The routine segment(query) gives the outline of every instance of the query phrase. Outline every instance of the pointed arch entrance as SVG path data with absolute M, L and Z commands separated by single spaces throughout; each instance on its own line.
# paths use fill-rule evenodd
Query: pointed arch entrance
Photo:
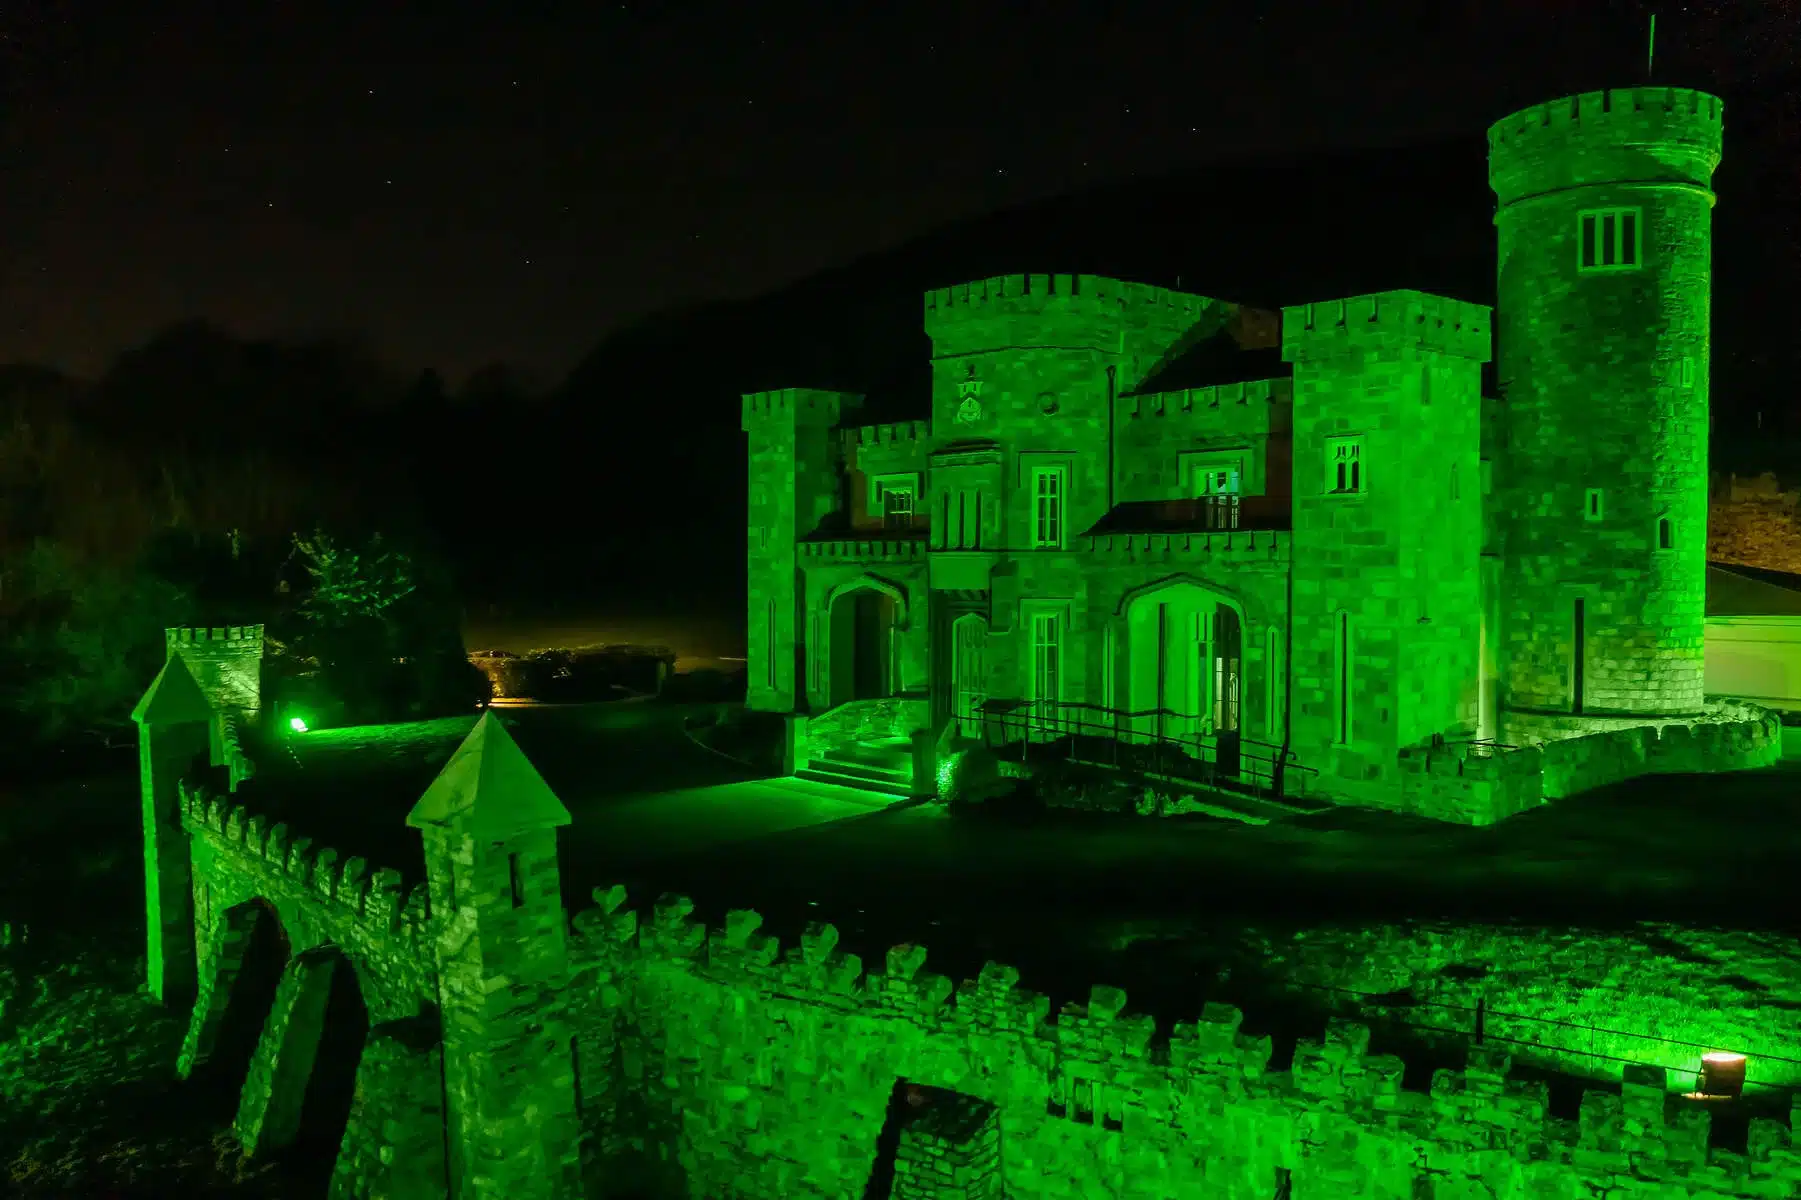
M 1216 761 L 1221 773 L 1237 773 L 1242 719 L 1244 615 L 1237 601 L 1188 576 L 1177 576 L 1129 593 L 1122 604 L 1127 644 L 1128 709 L 1133 713 L 1133 732 L 1139 736 L 1186 743 L 1191 754 Z
M 989 627 L 987 619 L 979 613 L 966 613 L 954 619 L 951 626 L 952 711 L 963 733 L 970 734 L 979 731 L 981 705 L 988 699 L 987 646 Z
M 864 576 L 833 589 L 826 602 L 828 708 L 856 700 L 883 699 L 899 692 L 900 636 L 906 627 L 906 596 L 899 586 L 873 576 Z

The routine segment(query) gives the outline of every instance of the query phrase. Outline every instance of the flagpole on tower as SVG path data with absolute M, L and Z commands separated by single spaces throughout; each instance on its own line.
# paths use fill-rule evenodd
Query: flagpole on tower
M 1655 43 L 1656 14 L 1654 10 L 1650 15 L 1649 22 L 1649 31 L 1647 49 L 1647 83 L 1651 80 L 1653 74 Z

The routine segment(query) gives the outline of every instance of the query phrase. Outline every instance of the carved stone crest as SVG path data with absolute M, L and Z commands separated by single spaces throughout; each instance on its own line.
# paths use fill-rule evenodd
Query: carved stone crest
M 959 404 L 955 419 L 960 424 L 974 424 L 982 418 L 984 412 L 980 397 L 983 382 L 971 378 L 959 383 Z

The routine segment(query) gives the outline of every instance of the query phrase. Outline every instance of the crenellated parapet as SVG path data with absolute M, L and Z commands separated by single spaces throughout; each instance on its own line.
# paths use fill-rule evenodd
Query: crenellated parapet
M 264 625 L 256 624 L 209 627 L 171 627 L 165 629 L 166 654 L 171 657 L 179 656 L 187 663 L 202 691 L 213 705 L 222 711 L 232 709 L 254 714 L 261 706 L 261 664 L 265 647 Z
M 1493 343 L 1490 307 L 1413 290 L 1395 290 L 1283 308 L 1283 361 L 1298 363 L 1330 358 L 1380 345 L 1423 349 L 1484 364 L 1491 358 Z
M 1164 392 L 1138 393 L 1121 399 L 1122 419 L 1133 421 L 1195 416 L 1206 418 L 1212 424 L 1220 410 L 1285 404 L 1292 401 L 1292 382 L 1286 377 Z
M 868 447 L 924 443 L 929 437 L 929 423 L 925 421 L 904 421 L 890 423 L 852 427 L 844 431 L 846 442 L 857 447 Z
M 1099 276 L 1074 274 L 1014 274 L 973 281 L 925 292 L 924 303 L 928 333 L 935 322 L 953 321 L 965 315 L 1069 313 L 1119 313 L 1129 310 L 1167 312 L 1195 319 L 1222 303 L 1205 296 Z
M 387 985 L 369 1000 L 373 1007 L 385 999 L 394 1010 L 406 1008 L 397 996 L 408 992 L 419 1002 L 430 1001 L 429 935 L 433 920 L 424 884 L 405 889 L 401 872 L 323 846 L 207 787 L 181 783 L 181 825 L 195 844 L 194 889 L 210 898 L 196 917 L 207 927 L 230 905 L 261 898 L 273 905 L 297 951 L 318 944 L 334 944 L 360 964 L 384 964 L 372 973 Z
M 1227 562 L 1245 564 L 1287 562 L 1292 535 L 1286 531 L 1239 529 L 1196 533 L 1128 533 L 1090 536 L 1081 539 L 1082 552 L 1093 560 L 1119 563 L 1162 563 Z
M 1495 123 L 1488 132 L 1491 185 L 1504 205 L 1564 188 L 1621 181 L 1681 184 L 1707 190 L 1722 153 L 1724 105 L 1717 97 L 1694 89 L 1644 86 L 1581 93 L 1523 109 Z
M 928 291 L 924 298 L 924 326 L 937 358 L 984 350 L 1087 349 L 1109 354 L 1118 352 L 1124 338 L 1159 354 L 1184 333 L 1205 320 L 1225 320 L 1235 308 L 1227 303 L 1200 295 L 1097 276 L 1054 274 L 1019 274 L 991 278 Z
M 790 424 L 831 427 L 838 425 L 843 417 L 860 406 L 864 396 L 858 394 L 816 389 L 786 388 L 742 395 L 741 403 L 742 430 L 750 433 L 763 426 Z
M 1017 1138 L 1045 1136 L 1046 1123 L 1065 1122 L 1145 1141 L 1192 1138 L 1205 1115 L 1227 1105 L 1285 1119 L 1301 1144 L 1322 1136 L 1365 1142 L 1359 1153 L 1411 1160 L 1423 1146 L 1438 1165 L 1483 1176 L 1502 1153 L 1526 1194 L 1566 1175 L 1610 1177 L 1629 1170 L 1656 1181 L 1708 1182 L 1723 1194 L 1766 1194 L 1801 1177 L 1788 1126 L 1775 1119 L 1753 1119 L 1746 1156 L 1707 1148 L 1712 1110 L 1670 1093 L 1662 1069 L 1629 1065 L 1620 1092 L 1598 1087 L 1583 1094 L 1580 1121 L 1552 1117 L 1547 1083 L 1514 1076 L 1510 1054 L 1494 1045 L 1472 1044 L 1464 1067 L 1435 1071 L 1428 1091 L 1403 1089 L 1404 1060 L 1395 1054 L 1372 1054 L 1370 1026 L 1333 1018 L 1319 1037 L 1300 1039 L 1287 1070 L 1272 1069 L 1272 1038 L 1244 1033 L 1241 1009 L 1217 1002 L 1160 1036 L 1152 1017 L 1129 1012 L 1124 991 L 1101 985 L 1053 1013 L 1050 998 L 1020 987 L 1017 969 L 993 962 L 960 984 L 925 970 L 926 950 L 910 944 L 893 947 L 877 969 L 842 951 L 833 925 L 811 923 L 791 947 L 763 931 L 760 914 L 739 909 L 714 928 L 697 919 L 687 898 L 665 894 L 642 919 L 627 908 L 622 888 L 595 892 L 598 907 L 576 916 L 572 954 L 585 968 L 570 1006 L 578 1027 L 587 1013 L 636 1011 L 668 1001 L 619 1002 L 643 981 L 682 979 L 682 995 L 699 996 L 735 1029 L 747 1077 L 729 1076 L 733 1056 L 676 1043 L 643 1049 L 673 1061 L 706 1054 L 705 1094 L 736 1093 L 728 1105 L 758 1105 L 757 1088 L 776 1085 L 765 1062 L 814 1061 L 828 1039 L 839 1057 L 816 1085 L 789 1077 L 784 1106 L 810 1103 L 795 1087 L 818 1086 L 825 1104 L 831 1088 L 872 1075 L 880 1087 L 894 1077 L 954 1089 L 1002 1107 Z M 656 1024 L 650 1037 L 711 1037 L 690 1016 Z M 1314 1152 L 1299 1144 L 1274 1150 L 1278 1161 L 1302 1169 Z M 852 1070 L 845 1065 L 871 1055 L 889 1061 Z M 700 1123 L 726 1118 L 688 1109 Z

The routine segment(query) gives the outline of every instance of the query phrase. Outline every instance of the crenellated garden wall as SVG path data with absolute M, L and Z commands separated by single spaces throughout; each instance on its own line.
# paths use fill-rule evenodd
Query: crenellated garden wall
M 1587 1198 L 1627 1185 L 1635 1197 L 1778 1196 L 1801 1187 L 1801 1161 L 1781 1120 L 1753 1120 L 1745 1154 L 1708 1149 L 1711 1112 L 1667 1094 L 1663 1070 L 1629 1066 L 1620 1092 L 1598 1087 L 1583 1094 L 1579 1120 L 1551 1118 L 1546 1083 L 1510 1078 L 1507 1054 L 1473 1046 L 1465 1069 L 1436 1071 L 1429 1091 L 1403 1090 L 1400 1058 L 1369 1053 L 1369 1027 L 1334 1020 L 1320 1039 L 1302 1040 L 1285 1070 L 1272 1061 L 1271 1039 L 1244 1034 L 1239 1010 L 1215 1003 L 1163 1035 L 1148 1016 L 1127 1014 L 1125 994 L 1107 986 L 1052 1016 L 1048 999 L 1018 987 L 1017 971 L 995 964 L 960 985 L 925 970 L 922 947 L 895 947 L 879 971 L 838 950 L 834 928 L 816 924 L 790 949 L 761 933 L 756 913 L 735 912 L 716 930 L 695 921 L 687 900 L 666 897 L 642 923 L 616 888 L 575 919 L 569 1013 L 584 1064 L 618 1064 L 613 1074 L 584 1069 L 583 1121 L 598 1168 L 648 1150 L 694 1195 L 758 1197 L 855 1196 L 878 1165 L 878 1137 L 896 1085 L 949 1091 L 996 1109 L 1000 1136 L 989 1140 L 1010 1197 L 1210 1197 L 1267 1200 L 1285 1179 L 1296 1197 L 1435 1197 Z

